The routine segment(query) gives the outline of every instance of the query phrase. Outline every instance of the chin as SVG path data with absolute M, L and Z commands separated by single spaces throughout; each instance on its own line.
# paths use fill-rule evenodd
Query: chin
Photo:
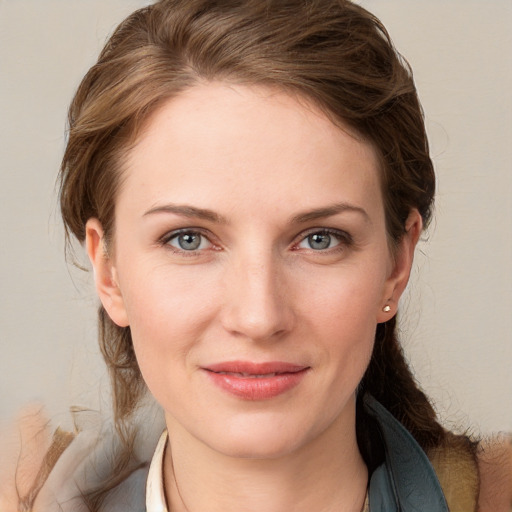
M 284 425 L 282 421 L 278 422 L 269 421 L 265 418 L 253 418 L 248 421 L 242 422 L 238 421 L 216 431 L 212 430 L 206 443 L 214 450 L 227 456 L 248 459 L 276 459 L 288 456 L 308 444 L 314 436 L 311 432 L 304 430 L 302 423 L 298 430 L 296 425 Z
M 293 444 L 289 438 L 285 439 L 269 439 L 269 438 L 262 440 L 260 435 L 257 439 L 253 438 L 249 439 L 242 438 L 236 439 L 230 439 L 223 442 L 217 439 L 210 447 L 216 451 L 228 457 L 238 458 L 242 459 L 263 460 L 279 459 L 287 456 L 294 452 L 301 443 Z

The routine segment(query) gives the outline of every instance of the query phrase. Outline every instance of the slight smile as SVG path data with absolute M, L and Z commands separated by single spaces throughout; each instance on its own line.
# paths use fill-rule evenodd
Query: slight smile
M 268 400 L 284 393 L 297 386 L 311 367 L 284 362 L 273 362 L 257 363 L 241 361 L 230 361 L 207 366 L 202 368 L 213 383 L 225 391 L 239 398 L 246 400 Z

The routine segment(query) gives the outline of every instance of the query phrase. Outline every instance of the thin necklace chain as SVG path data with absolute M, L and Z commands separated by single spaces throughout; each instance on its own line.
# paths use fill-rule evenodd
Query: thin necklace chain
M 175 474 L 174 462 L 171 456 L 171 465 L 173 477 L 177 493 L 182 504 L 184 508 L 185 512 L 190 512 L 186 505 L 184 500 L 181 494 Z M 365 498 L 361 512 L 370 512 L 369 503 L 369 495 L 367 490 Z M 164 488 L 164 493 L 166 501 L 168 501 L 167 496 L 165 492 L 165 486 L 163 480 L 163 463 L 162 466 L 162 484 Z M 168 449 L 170 444 L 167 436 L 167 441 L 164 448 L 164 454 Z M 168 508 L 166 503 L 164 503 L 165 509 L 161 512 L 172 512 L 172 509 Z

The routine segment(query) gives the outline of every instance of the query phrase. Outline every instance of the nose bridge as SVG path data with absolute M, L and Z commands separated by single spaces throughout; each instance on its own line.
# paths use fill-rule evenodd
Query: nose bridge
M 258 250 L 250 249 L 241 252 L 232 263 L 227 278 L 226 300 L 224 315 L 224 327 L 229 331 L 253 340 L 264 340 L 285 332 L 291 328 L 293 316 L 289 303 L 284 292 L 286 290 L 285 275 L 283 271 L 281 258 L 273 253 L 271 249 L 266 250 L 259 248 Z

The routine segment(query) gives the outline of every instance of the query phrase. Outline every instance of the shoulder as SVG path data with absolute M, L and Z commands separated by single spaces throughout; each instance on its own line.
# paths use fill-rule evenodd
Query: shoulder
M 429 452 L 429 457 L 438 477 L 451 510 L 478 510 L 478 512 L 512 512 L 512 436 L 495 436 L 478 443 L 476 450 L 471 448 L 471 441 L 465 436 L 448 435 L 448 440 L 444 445 Z
M 439 446 L 429 451 L 428 456 L 438 478 L 450 510 L 457 511 L 476 511 L 479 489 L 479 480 L 478 467 L 475 452 L 475 443 L 465 436 L 460 436 L 448 432 L 445 441 Z
M 477 456 L 480 479 L 479 512 L 510 512 L 512 509 L 512 435 L 500 435 L 484 441 L 480 443 Z
M 39 510 L 47 512 L 78 512 L 92 510 L 98 510 L 137 512 L 144 510 L 145 483 L 149 461 L 156 442 L 152 438 L 140 439 L 134 435 L 133 441 L 136 446 L 127 446 L 122 443 L 114 428 L 95 414 L 81 413 L 81 427 L 71 433 L 51 428 L 42 408 L 32 408 L 23 412 L 18 423 L 0 430 L 0 511 L 5 512 L 14 512 L 18 510 Z

